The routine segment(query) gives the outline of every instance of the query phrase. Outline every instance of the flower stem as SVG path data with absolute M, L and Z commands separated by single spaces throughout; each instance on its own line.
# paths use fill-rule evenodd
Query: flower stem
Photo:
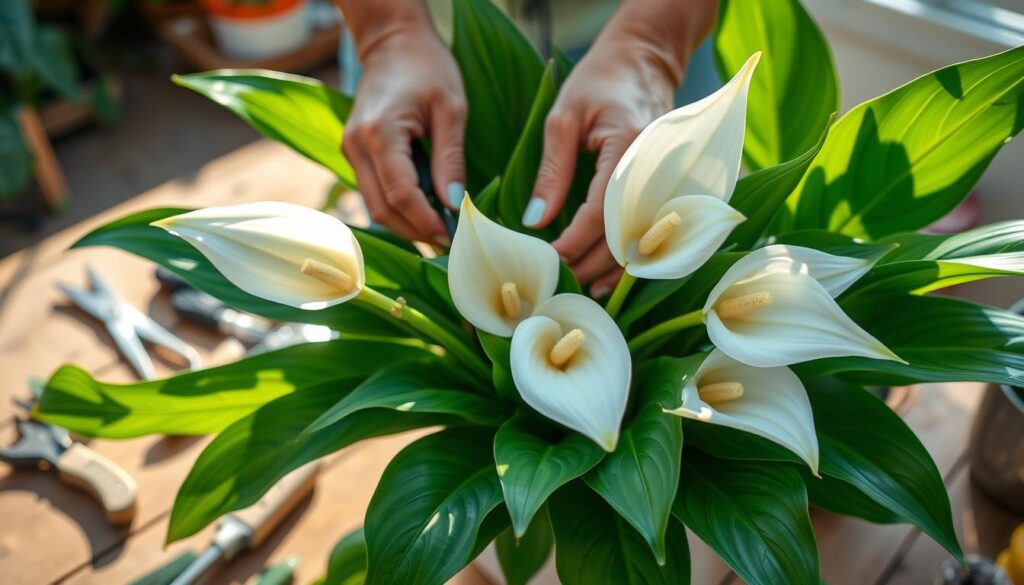
M 614 290 L 605 308 L 606 312 L 614 319 L 617 315 L 628 294 L 635 283 L 637 278 L 625 272 L 624 271 Z
M 657 340 L 667 335 L 693 326 L 700 325 L 703 321 L 702 311 L 699 309 L 661 323 L 642 333 L 630 341 L 628 345 L 632 352 L 636 352 L 652 342 Z
M 480 357 L 471 347 L 416 309 L 405 304 L 404 299 L 393 299 L 369 287 L 364 287 L 356 299 L 373 307 L 394 318 L 404 321 L 442 346 L 467 366 L 481 379 L 487 381 L 491 380 L 491 370 Z

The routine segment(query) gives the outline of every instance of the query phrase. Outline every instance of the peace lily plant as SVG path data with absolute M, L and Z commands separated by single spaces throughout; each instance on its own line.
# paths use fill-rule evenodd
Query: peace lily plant
M 605 197 L 606 241 L 625 274 L 608 300 L 587 297 L 550 245 L 578 207 L 592 177 L 578 172 L 566 210 L 550 228 L 528 231 L 520 222 L 539 163 L 543 121 L 572 62 L 559 53 L 546 65 L 516 29 L 485 0 L 455 0 L 452 46 L 468 95 L 467 189 L 450 251 L 429 259 L 390 234 L 346 225 L 330 214 L 275 201 L 196 210 L 153 209 L 122 218 L 85 236 L 76 246 L 112 245 L 153 260 L 237 309 L 281 321 L 324 324 L 339 332 L 336 340 L 298 345 L 209 369 L 131 385 L 103 383 L 73 365 L 61 368 L 50 378 L 35 415 L 86 435 L 123 439 L 148 434 L 215 434 L 179 491 L 170 519 L 168 541 L 191 536 L 226 512 L 252 504 L 288 471 L 370 437 L 424 428 L 384 470 L 360 531 L 341 540 L 323 578 L 330 583 L 443 584 L 493 542 L 507 582 L 525 584 L 552 555 L 563 584 L 690 582 L 689 530 L 744 580 L 756 584 L 823 582 L 808 506 L 878 522 L 913 524 L 961 558 L 942 477 L 918 438 L 873 390 L 891 384 L 972 380 L 1024 385 L 1024 319 L 1007 311 L 930 293 L 961 282 L 1024 274 L 1024 221 L 1008 221 L 950 236 L 915 233 L 955 208 L 1002 146 L 1024 126 L 1024 48 L 947 67 L 833 117 L 840 110 L 833 63 L 822 35 L 795 0 L 779 10 L 738 13 L 733 2 L 723 0 L 715 38 L 716 62 L 726 82 L 719 92 L 659 117 L 642 132 L 615 169 Z M 332 170 L 341 185 L 356 188 L 353 170 L 338 150 L 351 101 L 315 80 L 266 71 L 228 70 L 178 77 L 175 81 L 225 105 L 260 131 Z M 791 36 L 760 37 L 767 29 L 792 31 Z

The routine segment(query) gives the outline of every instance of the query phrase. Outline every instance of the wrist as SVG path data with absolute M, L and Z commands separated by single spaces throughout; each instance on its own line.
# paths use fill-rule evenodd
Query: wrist
M 411 2 L 402 0 L 394 1 L 336 0 L 345 17 L 347 26 L 351 30 L 359 60 L 365 65 L 375 55 L 395 47 L 422 46 L 426 43 L 440 42 L 424 3 L 417 1 Z

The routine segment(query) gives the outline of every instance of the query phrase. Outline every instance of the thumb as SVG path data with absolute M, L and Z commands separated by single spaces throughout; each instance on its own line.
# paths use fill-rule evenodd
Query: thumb
M 462 101 L 449 101 L 434 106 L 431 117 L 431 134 L 432 152 L 431 169 L 434 179 L 434 187 L 442 202 L 454 211 L 459 210 L 465 190 L 465 163 L 463 146 L 466 116 L 466 107 Z
M 536 229 L 548 225 L 555 217 L 564 203 L 573 179 L 579 145 L 579 123 L 575 117 L 556 114 L 550 114 L 545 123 L 543 152 L 533 193 L 524 211 L 522 222 L 525 227 Z

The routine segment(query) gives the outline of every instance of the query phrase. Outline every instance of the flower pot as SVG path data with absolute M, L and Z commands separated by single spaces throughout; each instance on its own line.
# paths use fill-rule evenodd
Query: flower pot
M 1017 513 L 1024 514 L 1024 390 L 1006 385 L 989 385 L 976 418 L 970 445 L 971 471 L 972 477 L 981 489 L 1002 506 Z M 1024 301 L 1017 303 L 1011 311 L 1024 314 Z
M 495 585 L 507 585 L 498 560 L 495 546 L 492 541 L 475 561 L 476 567 L 487 576 L 488 580 Z M 529 581 L 529 585 L 561 585 L 556 572 L 554 550 L 542 569 Z
M 267 0 L 263 2 L 248 2 L 244 0 L 202 0 L 202 6 L 208 13 L 210 25 L 219 48 L 227 57 L 252 61 L 277 57 L 298 50 L 309 42 L 311 34 L 311 24 L 307 8 L 308 0 Z

